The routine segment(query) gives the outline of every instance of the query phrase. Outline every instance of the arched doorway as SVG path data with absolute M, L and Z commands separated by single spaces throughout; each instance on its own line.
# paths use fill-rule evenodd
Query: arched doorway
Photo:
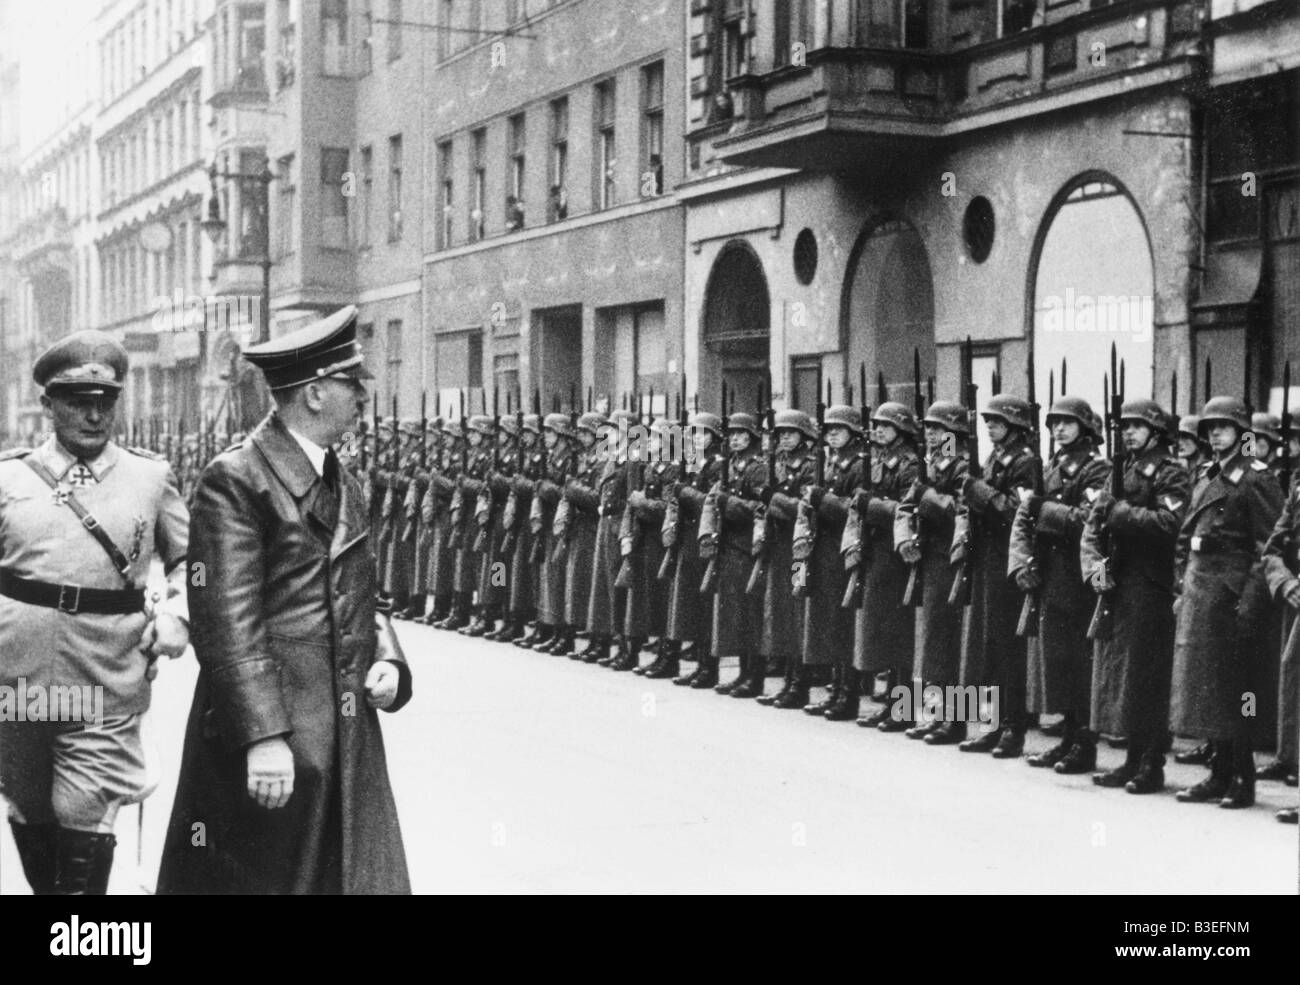
M 1109 373 L 1112 342 L 1123 365 L 1126 397 L 1149 396 L 1153 391 L 1154 270 L 1145 224 L 1126 190 L 1110 175 L 1094 173 L 1078 177 L 1056 195 L 1039 230 L 1029 274 L 1032 295 L 1032 330 L 1037 398 L 1047 412 L 1049 372 L 1055 376 L 1055 395 L 1061 395 L 1062 364 L 1065 359 L 1066 391 L 1087 400 L 1096 412 L 1104 415 L 1103 375 Z M 1042 432 L 1044 451 L 1048 440 L 1045 427 Z
M 926 249 L 918 231 L 905 220 L 893 219 L 874 223 L 860 235 L 851 255 L 841 311 L 847 382 L 853 386 L 855 403 L 875 406 L 881 402 L 876 383 L 882 373 L 891 398 L 913 408 L 914 351 L 919 351 L 923 389 L 935 368 L 933 284 Z M 866 400 L 858 393 L 861 369 L 865 367 L 869 391 Z M 834 398 L 838 403 L 844 395 L 837 393 Z
M 706 287 L 702 331 L 704 345 L 700 382 L 701 406 L 716 410 L 717 396 L 723 383 L 736 395 L 736 410 L 753 411 L 759 387 L 767 388 L 770 356 L 770 298 L 765 275 L 758 257 L 746 242 L 734 241 L 725 245 L 713 265 Z

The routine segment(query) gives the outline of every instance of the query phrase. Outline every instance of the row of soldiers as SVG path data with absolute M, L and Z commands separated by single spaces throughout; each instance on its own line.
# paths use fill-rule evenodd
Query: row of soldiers
M 381 580 L 400 618 L 723 694 L 1001 758 L 1021 758 L 1026 730 L 1038 715 L 1060 716 L 1056 744 L 1027 762 L 1140 795 L 1161 791 L 1172 734 L 1204 741 L 1181 760 L 1208 764 L 1209 774 L 1177 798 L 1240 808 L 1255 803 L 1256 746 L 1278 752 L 1262 776 L 1295 784 L 1298 681 L 1291 627 L 1300 601 L 1300 498 L 1278 480 L 1285 454 L 1278 422 L 1227 396 L 1208 399 L 1200 418 L 1172 416 L 1152 400 L 1115 401 L 1105 421 L 1078 396 L 1056 399 L 1045 416 L 1054 449 L 1045 465 L 1038 452 L 1036 406 L 1010 393 L 996 393 L 980 410 L 993 448 L 978 456 L 974 408 L 941 399 L 917 410 L 884 398 L 873 411 L 847 403 L 820 407 L 817 420 L 799 409 L 728 414 L 725 410 L 653 419 L 640 441 L 636 411 L 530 414 L 381 422 L 350 467 L 365 470 Z M 895 699 L 910 683 L 997 696 L 998 713 L 981 732 L 951 707 Z M 1121 766 L 1095 773 L 1099 734 L 1127 750 Z M 739 674 L 721 683 L 719 659 L 738 655 Z M 1114 469 L 1103 450 L 1108 430 L 1121 465 Z M 884 679 L 882 708 L 862 709 Z M 1260 717 L 1276 718 L 1276 734 L 1261 735 Z M 764 694 L 768 676 L 784 678 L 776 693 Z

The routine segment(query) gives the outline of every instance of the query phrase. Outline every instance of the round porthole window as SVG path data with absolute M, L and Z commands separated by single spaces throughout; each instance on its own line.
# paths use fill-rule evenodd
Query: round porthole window
M 795 240 L 793 257 L 795 274 L 800 284 L 807 285 L 812 281 L 816 271 L 818 259 L 818 249 L 815 236 L 810 229 L 805 228 L 798 233 Z
M 984 262 L 990 254 L 994 239 L 995 226 L 993 208 L 988 199 L 982 196 L 977 196 L 968 204 L 963 221 L 963 236 L 968 253 L 973 260 L 978 263 Z

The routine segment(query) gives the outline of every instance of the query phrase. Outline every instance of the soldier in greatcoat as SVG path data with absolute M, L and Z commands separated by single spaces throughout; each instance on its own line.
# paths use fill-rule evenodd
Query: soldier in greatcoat
M 533 633 L 518 643 L 540 652 L 566 655 L 573 650 L 575 629 L 566 625 L 564 557 L 556 551 L 555 515 L 563 499 L 563 486 L 576 467 L 576 435 L 569 415 L 553 411 L 544 418 L 542 432 L 545 461 L 542 472 L 532 485 L 532 499 L 528 520 L 533 537 L 533 545 L 530 559 L 536 573 L 537 592 L 537 624 Z
M 721 418 L 711 412 L 696 412 L 689 417 L 687 440 L 692 442 L 693 454 L 688 455 L 687 470 L 669 490 L 662 535 L 665 547 L 670 553 L 672 582 L 666 627 L 668 637 L 682 645 L 679 659 L 696 660 L 694 672 L 673 678 L 675 685 L 701 689 L 714 687 L 718 682 L 718 665 L 712 654 L 712 610 L 699 592 L 707 566 L 699 552 L 699 528 L 706 494 L 721 477 L 723 432 Z

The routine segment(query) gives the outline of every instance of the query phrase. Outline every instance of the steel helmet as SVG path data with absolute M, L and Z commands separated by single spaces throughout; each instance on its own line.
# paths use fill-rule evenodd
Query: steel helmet
M 488 435 L 494 434 L 494 425 L 493 418 L 487 415 L 479 414 L 470 417 L 468 423 L 469 430 L 477 432 L 481 434 Z
M 528 413 L 524 417 L 524 430 L 536 434 L 540 434 L 541 430 L 541 417 L 537 414 Z
M 605 416 L 597 412 L 589 411 L 580 416 L 577 423 L 577 430 L 581 431 L 584 430 L 594 434 L 598 433 L 601 426 L 607 423 Z
M 1120 424 L 1131 420 L 1145 424 L 1158 433 L 1166 433 L 1169 426 L 1169 417 L 1156 401 L 1149 399 L 1143 398 L 1125 402 L 1121 407 Z
M 1243 401 L 1237 398 L 1228 396 L 1217 396 L 1212 398 L 1205 404 L 1198 423 L 1198 434 L 1203 438 L 1208 438 L 1208 425 L 1220 422 L 1229 422 L 1243 433 L 1251 430 L 1250 416 Z
M 513 437 L 518 435 L 520 430 L 518 425 L 518 421 L 515 415 L 511 414 L 509 415 L 503 415 L 500 419 L 499 424 L 501 431 Z
M 880 404 L 871 417 L 871 424 L 882 423 L 893 426 L 902 433 L 915 439 L 919 437 L 920 429 L 913 413 L 900 403 L 891 401 Z
M 739 412 L 730 415 L 727 421 L 728 431 L 743 431 L 755 438 L 760 437 L 760 430 L 759 423 L 755 415 L 744 412 Z
M 626 421 L 629 427 L 640 421 L 640 416 L 636 412 L 624 409 L 616 409 L 609 414 L 608 423 L 617 427 L 620 421 Z
M 689 426 L 693 429 L 704 429 L 710 431 L 719 439 L 724 438 L 721 419 L 718 415 L 707 412 L 696 412 L 689 417 Z
M 965 436 L 969 435 L 968 410 L 957 402 L 940 400 L 934 402 L 929 408 L 922 423 L 938 426 L 952 432 Z
M 1009 426 L 1030 432 L 1034 427 L 1033 409 L 1027 401 L 1017 396 L 1003 393 L 993 396 L 981 415 L 987 420 L 991 418 L 1002 420 Z
M 1251 418 L 1251 430 L 1277 444 L 1281 442 L 1281 422 L 1278 416 L 1265 412 L 1255 412 Z
M 1177 428 L 1179 435 L 1190 437 L 1197 440 L 1201 440 L 1199 430 L 1200 417 L 1196 415 L 1187 415 L 1179 418 Z
M 455 439 L 463 438 L 463 431 L 460 422 L 454 418 L 446 422 L 443 428 L 444 433 Z
M 543 422 L 543 427 L 565 437 L 573 437 L 572 422 L 569 414 L 554 412 L 546 415 Z
M 861 418 L 859 410 L 855 407 L 847 405 L 834 405 L 826 409 L 823 419 L 824 427 L 828 428 L 838 426 L 845 427 L 854 433 L 860 435 L 863 431 Z
M 775 412 L 773 418 L 774 428 L 779 431 L 785 429 L 798 431 L 806 437 L 812 440 L 816 440 L 818 436 L 816 424 L 808 414 L 800 410 L 794 409 L 788 409 Z
M 440 431 L 442 429 L 444 422 L 440 416 L 436 416 L 427 420 L 426 427 L 426 433 L 432 433 Z

